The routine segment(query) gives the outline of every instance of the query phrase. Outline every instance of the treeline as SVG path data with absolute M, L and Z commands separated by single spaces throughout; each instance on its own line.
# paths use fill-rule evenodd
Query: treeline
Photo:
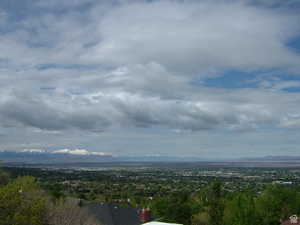
M 201 191 L 193 195 L 181 194 L 171 195 L 162 197 L 156 200 L 152 203 L 151 208 L 157 216 L 164 221 L 180 223 L 187 225 L 251 225 L 280 225 L 282 221 L 287 219 L 293 214 L 299 215 L 300 211 L 300 192 L 299 188 L 280 185 L 269 185 L 261 194 L 253 193 L 251 190 L 231 193 L 224 190 L 222 184 L 218 182 L 214 182 L 213 184 Z

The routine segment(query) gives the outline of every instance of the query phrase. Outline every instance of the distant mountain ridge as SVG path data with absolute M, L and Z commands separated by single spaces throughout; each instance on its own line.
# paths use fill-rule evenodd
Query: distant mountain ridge
M 259 157 L 255 157 L 241 158 L 242 161 L 300 161 L 300 156 L 274 156 L 270 155 L 270 156 Z
M 113 156 L 110 154 L 90 152 L 71 150 L 69 151 L 62 151 L 58 150 L 58 151 L 49 152 L 45 151 L 20 151 L 22 152 L 4 151 L 0 152 L 0 161 L 7 163 L 64 163 L 85 162 L 102 162 L 109 161 L 113 160 Z
M 114 162 L 216 162 L 239 163 L 241 164 L 249 162 L 249 163 L 254 162 L 262 163 L 265 162 L 296 162 L 300 161 L 300 156 L 275 156 L 255 157 L 251 157 L 235 159 L 223 159 L 225 160 L 216 159 L 216 160 L 193 157 L 184 157 L 156 156 L 115 156 L 109 153 L 99 152 L 93 152 L 83 149 L 63 149 L 52 151 L 48 151 L 36 149 L 26 149 L 18 152 L 14 151 L 0 151 L 0 162 L 9 163 L 41 164 L 54 163 L 91 163 Z
M 64 149 L 52 151 L 48 151 L 36 149 L 26 149 L 20 152 L 10 151 L 0 151 L 0 162 L 11 163 L 27 163 L 31 164 L 56 163 L 86 163 L 109 162 L 177 162 L 204 161 L 199 158 L 189 157 L 179 157 L 157 156 L 115 156 L 109 153 L 97 152 L 93 152 L 83 149 Z

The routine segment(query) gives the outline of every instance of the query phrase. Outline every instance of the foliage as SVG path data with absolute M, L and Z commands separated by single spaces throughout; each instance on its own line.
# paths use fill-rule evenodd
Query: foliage
M 209 224 L 212 225 L 223 225 L 224 204 L 222 185 L 218 182 L 214 182 L 209 189 L 207 196 L 208 210 L 209 220 Z
M 300 214 L 300 193 L 295 188 L 285 187 L 278 185 L 269 185 L 260 197 L 257 200 L 257 212 L 260 217 L 260 224 L 265 225 L 275 225 L 280 224 L 280 220 L 283 220 L 294 214 Z
M 201 213 L 195 214 L 192 216 L 192 221 L 191 221 L 193 225 L 208 225 L 209 223 L 209 216 L 207 212 L 199 212 Z
M 232 199 L 228 200 L 226 204 L 226 207 L 224 213 L 224 218 L 225 224 L 232 225 L 253 225 L 257 224 L 257 219 L 255 201 L 255 197 L 253 193 L 249 192 L 245 192 L 243 193 L 238 193 L 234 195 L 233 195 Z
M 159 219 L 165 222 L 170 222 L 179 223 L 187 225 L 191 224 L 191 219 L 192 213 L 191 202 L 188 195 L 185 193 L 180 193 L 182 194 L 171 195 L 164 197 L 162 197 L 158 200 L 153 203 L 151 207 L 155 215 L 159 217 Z
M 9 175 L 7 173 L 0 170 L 0 186 L 2 186 L 8 184 L 9 180 Z
M 0 187 L 0 225 L 42 225 L 45 212 L 45 204 L 46 200 L 45 196 L 43 192 L 35 182 L 34 178 L 30 177 L 21 177 L 3 187 Z

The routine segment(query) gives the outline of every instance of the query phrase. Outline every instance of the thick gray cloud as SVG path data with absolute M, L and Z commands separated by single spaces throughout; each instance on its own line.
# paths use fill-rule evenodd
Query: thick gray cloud
M 198 97 L 193 100 L 181 99 L 164 99 L 160 97 L 151 97 L 143 95 L 117 91 L 112 90 L 111 92 L 99 92 L 91 94 L 62 96 L 57 94 L 53 96 L 46 95 L 46 97 L 33 98 L 23 93 L 13 96 L 8 97 L 2 102 L 1 107 L 0 114 L 6 121 L 14 121 L 22 124 L 26 126 L 30 126 L 48 130 L 61 130 L 69 128 L 87 129 L 91 131 L 96 130 L 101 130 L 111 125 L 121 126 L 135 126 L 139 127 L 164 126 L 174 129 L 191 130 L 195 131 L 199 130 L 215 128 L 229 129 L 250 129 L 262 126 L 271 123 L 280 123 L 280 118 L 287 113 L 279 109 L 285 105 L 296 107 L 296 104 L 291 103 L 282 97 L 289 97 L 282 94 L 263 91 L 259 94 L 254 89 L 245 93 L 241 92 L 239 97 L 229 95 L 231 94 L 237 94 L 237 90 L 232 93 L 229 90 L 224 97 L 218 97 L 218 101 L 211 91 L 204 91 Z M 273 106 L 273 98 L 277 98 L 278 108 Z M 260 101 L 255 101 L 256 95 L 260 95 Z M 292 110 L 285 110 L 292 113 Z

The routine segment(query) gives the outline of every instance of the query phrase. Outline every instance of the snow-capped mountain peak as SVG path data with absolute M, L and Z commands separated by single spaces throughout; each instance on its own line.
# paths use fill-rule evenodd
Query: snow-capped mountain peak
M 59 153 L 67 154 L 82 155 L 88 155 L 90 154 L 88 150 L 84 149 L 58 149 L 60 150 L 56 150 L 51 153 L 58 154 L 56 153 L 60 154 Z
M 42 149 L 24 149 L 20 152 L 25 153 L 45 153 L 46 151 Z
M 61 149 L 57 150 L 51 152 L 54 154 L 64 154 L 81 155 L 97 155 L 101 156 L 110 155 L 109 153 L 99 152 L 91 152 L 85 149 Z

